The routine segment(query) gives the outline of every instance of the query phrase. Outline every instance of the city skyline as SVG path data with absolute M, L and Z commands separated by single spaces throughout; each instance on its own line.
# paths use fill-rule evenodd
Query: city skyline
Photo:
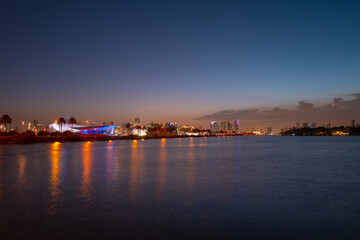
M 14 126 L 24 121 L 31 122 L 35 119 L 47 125 L 61 116 L 74 116 L 82 122 L 93 121 L 101 123 L 105 121 L 128 122 L 139 116 L 145 122 L 159 121 L 208 127 L 210 121 L 239 120 L 239 127 L 243 130 L 250 127 L 271 127 L 278 129 L 299 122 L 332 122 L 337 125 L 348 124 L 349 119 L 360 119 L 359 103 L 360 81 L 358 81 L 360 59 L 359 34 L 356 30 L 360 19 L 359 15 L 360 5 L 357 1 L 328 1 L 324 4 L 317 1 L 290 2 L 286 1 L 269 2 L 265 1 L 244 2 L 236 1 L 190 1 L 172 2 L 160 1 L 131 3 L 127 2 L 87 3 L 77 2 L 71 3 L 64 2 L 52 3 L 44 1 L 34 4 L 27 2 L 1 2 L 0 41 L 0 77 L 2 84 L 0 100 L 0 114 L 8 114 L 14 118 Z

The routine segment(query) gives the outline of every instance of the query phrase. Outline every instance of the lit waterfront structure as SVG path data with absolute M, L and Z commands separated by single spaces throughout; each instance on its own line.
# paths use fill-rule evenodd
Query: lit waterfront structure
M 79 132 L 76 128 L 86 127 L 82 125 L 72 124 L 71 124 L 67 122 L 63 124 L 60 125 L 60 124 L 56 122 L 49 125 L 49 130 L 50 132 L 54 132 L 58 131 L 61 132 L 70 131 L 75 133 Z
M 86 135 L 113 135 L 116 126 L 115 125 L 113 126 L 100 126 L 82 127 L 75 127 L 73 128 L 81 133 L 79 134 Z
M 148 131 L 146 130 L 148 129 L 140 128 L 133 128 L 132 131 L 132 135 L 141 136 L 146 136 Z
M 217 122 L 216 121 L 212 121 L 210 124 L 210 131 L 214 133 L 218 132 L 219 130 L 219 126 Z

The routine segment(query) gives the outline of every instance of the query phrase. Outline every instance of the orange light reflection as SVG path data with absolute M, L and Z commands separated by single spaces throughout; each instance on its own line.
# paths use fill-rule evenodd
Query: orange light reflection
M 139 189 L 138 189 L 141 173 L 142 161 L 143 159 L 141 147 L 138 142 L 137 140 L 133 140 L 131 148 L 132 148 L 131 154 L 130 173 L 131 171 L 130 182 L 130 187 L 129 191 L 130 199 L 135 203 L 137 199 L 136 194 Z
M 159 191 L 159 195 L 161 193 L 164 187 L 166 182 L 167 172 L 167 164 L 166 159 L 167 161 L 166 143 L 166 139 L 164 137 L 162 140 L 161 138 L 159 157 L 159 168 L 158 179 L 159 187 L 158 185 Z M 160 199 L 159 199 L 160 201 L 162 200 Z
M 51 196 L 49 214 L 51 215 L 55 215 L 61 203 L 61 191 L 59 187 L 61 182 L 59 177 L 60 169 L 60 165 L 61 149 L 62 145 L 59 141 L 54 143 L 50 144 L 50 151 L 51 165 L 49 183 L 50 183 L 49 188 Z
M 16 187 L 19 194 L 19 199 L 21 203 L 19 205 L 21 206 L 23 213 L 25 216 L 29 216 L 31 208 L 30 207 L 30 185 L 28 180 L 26 177 L 26 170 L 27 160 L 26 156 L 20 153 L 18 157 L 18 163 L 19 167 Z
M 91 174 L 91 163 L 92 165 L 91 158 L 91 150 L 92 142 L 88 141 L 82 145 L 83 154 L 82 158 L 83 166 L 83 170 L 82 183 L 80 191 L 81 192 L 81 196 L 85 202 L 85 207 L 89 207 L 91 204 L 91 196 L 92 188 L 91 181 L 92 183 Z

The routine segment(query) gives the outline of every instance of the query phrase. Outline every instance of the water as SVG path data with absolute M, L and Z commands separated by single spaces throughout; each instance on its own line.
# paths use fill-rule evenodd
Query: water
M 236 137 L 219 137 L 131 141 L 61 143 L 22 145 L 0 145 L 0 239 L 19 239 L 36 237 L 72 239 L 87 238 L 118 239 L 123 238 L 154 239 L 360 239 L 360 137 L 330 137 L 240 136 Z

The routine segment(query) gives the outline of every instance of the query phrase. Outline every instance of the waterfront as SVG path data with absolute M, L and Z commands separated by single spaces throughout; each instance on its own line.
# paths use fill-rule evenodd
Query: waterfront
M 351 137 L 238 136 L 234 137 L 188 138 L 93 142 L 61 143 L 47 143 L 27 145 L 0 145 L 0 237 L 8 239 L 31 237 L 62 238 L 101 238 L 178 239 L 191 238 L 214 239 L 358 239 L 360 235 L 360 207 L 358 203 L 360 196 L 360 137 Z

